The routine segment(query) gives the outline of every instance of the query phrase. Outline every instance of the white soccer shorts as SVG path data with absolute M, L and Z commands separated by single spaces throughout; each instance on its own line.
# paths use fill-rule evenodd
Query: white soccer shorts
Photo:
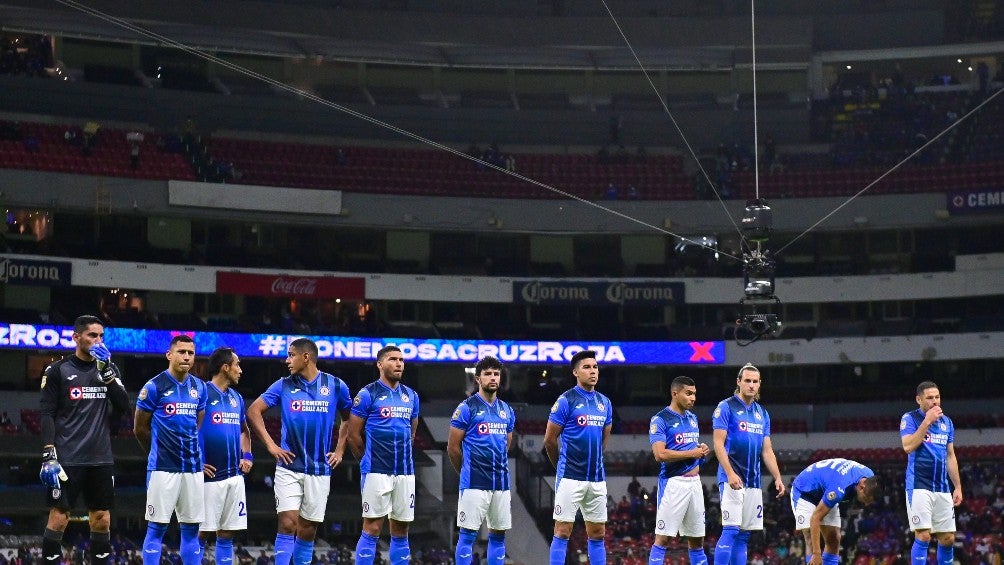
M 956 528 L 954 507 L 951 493 L 938 492 L 916 489 L 912 493 L 908 490 L 906 499 L 907 513 L 911 530 L 929 530 L 933 533 L 955 532 Z
M 605 481 L 590 482 L 563 478 L 558 481 L 555 493 L 553 519 L 564 522 L 575 522 L 577 511 L 581 510 L 585 521 L 596 523 L 605 523 L 607 519 L 607 487 Z
M 672 477 L 666 480 L 663 489 L 659 494 L 659 504 L 657 508 L 655 534 L 672 537 L 680 536 L 689 537 L 705 537 L 705 512 L 704 495 L 700 476 Z
M 737 490 L 732 488 L 726 483 L 720 483 L 722 526 L 737 526 L 743 531 L 764 530 L 763 509 L 763 492 L 761 488 L 744 488 Z
M 162 471 L 150 471 L 147 483 L 146 510 L 145 517 L 148 521 L 166 524 L 170 523 L 173 514 L 177 514 L 177 518 L 180 523 L 201 523 L 204 519 L 204 472 L 192 473 L 174 473 Z
M 458 503 L 457 526 L 477 531 L 485 519 L 489 529 L 498 530 L 507 530 L 512 528 L 511 509 L 511 490 L 493 490 L 466 489 L 461 491 Z
M 277 466 L 274 481 L 274 490 L 277 512 L 297 510 L 303 519 L 313 522 L 323 522 L 330 489 L 330 477 L 326 475 L 309 475 Z
M 204 520 L 200 526 L 200 531 L 213 532 L 222 530 L 227 531 L 238 531 L 247 529 L 247 511 L 244 476 L 238 475 L 221 481 L 205 482 L 204 486 L 205 498 L 205 515 Z
M 817 506 L 817 505 L 810 502 L 804 499 L 799 499 L 796 503 L 793 497 L 792 502 L 792 508 L 796 524 L 796 530 L 802 530 L 809 529 L 811 525 L 811 518 Z M 841 527 L 841 519 L 839 506 L 834 506 L 823 518 L 821 525 L 837 527 Z
M 391 475 L 376 473 L 368 473 L 362 476 L 361 492 L 362 496 L 362 517 L 367 518 L 379 518 L 387 516 L 396 521 L 405 522 L 414 521 L 414 516 L 416 484 L 414 475 Z

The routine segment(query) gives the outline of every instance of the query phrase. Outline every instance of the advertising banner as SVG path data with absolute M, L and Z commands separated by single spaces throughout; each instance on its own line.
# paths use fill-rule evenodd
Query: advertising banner
M 1004 190 L 998 189 L 983 189 L 985 190 L 962 191 L 947 192 L 947 209 L 951 215 L 976 213 L 987 211 L 1004 211 Z
M 515 303 L 541 305 L 663 305 L 684 303 L 684 282 L 642 281 L 555 281 L 536 280 L 513 282 L 513 297 Z
M 723 341 L 693 342 L 648 342 L 465 340 L 315 336 L 131 329 L 110 327 L 105 330 L 104 342 L 113 353 L 147 354 L 162 355 L 171 339 L 178 334 L 187 334 L 195 340 L 197 355 L 207 355 L 220 346 L 232 347 L 241 358 L 284 358 L 290 342 L 299 337 L 308 337 L 318 343 L 319 359 L 333 361 L 373 361 L 381 348 L 387 345 L 398 345 L 407 361 L 434 363 L 474 363 L 484 356 L 492 355 L 505 362 L 542 364 L 567 363 L 577 352 L 587 349 L 596 350 L 598 362 L 610 365 L 725 364 L 725 345 Z M 72 327 L 29 324 L 0 323 L 0 348 L 68 350 L 73 349 Z
M 365 299 L 365 277 L 308 276 L 276 274 L 257 274 L 221 271 L 216 274 L 218 293 L 274 297 Z
M 40 286 L 69 286 L 71 283 L 72 263 L 64 261 L 46 261 L 26 259 L 5 256 L 0 258 L 0 281 L 4 284 L 14 284 Z

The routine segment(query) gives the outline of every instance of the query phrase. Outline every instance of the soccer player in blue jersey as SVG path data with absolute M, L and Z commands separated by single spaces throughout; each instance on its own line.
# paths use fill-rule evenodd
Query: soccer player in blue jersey
M 207 389 L 203 381 L 189 373 L 195 359 L 195 343 L 188 335 L 177 335 L 171 340 L 167 356 L 169 367 L 144 385 L 138 396 L 134 427 L 135 436 L 143 448 L 149 452 L 146 506 L 147 531 L 143 546 L 144 565 L 159 565 L 163 538 L 172 517 L 176 512 L 181 532 L 180 554 L 184 565 L 200 565 L 201 551 L 198 537 L 199 525 L 204 520 L 204 488 L 203 461 L 198 432 L 206 409 Z
M 515 424 L 515 416 L 511 406 L 496 397 L 502 380 L 502 365 L 496 357 L 486 356 L 475 365 L 475 375 L 478 391 L 459 404 L 451 419 L 447 451 L 451 463 L 460 476 L 457 522 L 460 532 L 455 554 L 456 565 L 468 565 L 472 562 L 473 544 L 483 521 L 487 520 L 489 530 L 487 565 L 502 565 L 505 560 L 505 532 L 511 528 L 511 498 L 508 453 Z
M 794 480 L 791 487 L 791 502 L 797 528 L 805 538 L 807 563 L 811 565 L 836 565 L 840 563 L 839 553 L 841 521 L 838 503 L 855 499 L 865 507 L 871 504 L 880 496 L 880 484 L 873 471 L 860 463 L 843 458 L 834 458 L 820 461 L 807 467 Z
M 733 396 L 719 403 L 713 415 L 713 445 L 719 464 L 718 475 L 723 531 L 715 548 L 715 565 L 746 565 L 747 545 L 752 530 L 763 530 L 763 493 L 761 483 L 761 462 L 765 465 L 773 477 L 778 499 L 785 494 L 785 489 L 770 437 L 770 418 L 766 410 L 759 404 L 761 377 L 759 370 L 751 364 L 745 364 L 738 372 L 736 389 Z
M 952 420 L 942 411 L 940 390 L 934 382 L 924 381 L 916 388 L 916 401 L 919 408 L 902 415 L 900 431 L 903 448 L 909 454 L 905 481 L 907 510 L 910 526 L 914 531 L 915 537 L 911 553 L 914 565 L 926 563 L 932 533 L 938 538 L 937 563 L 950 565 L 954 561 L 955 522 L 954 507 L 960 505 L 963 499 L 959 468 L 954 448 L 954 426 Z
M 690 411 L 696 401 L 696 384 L 690 377 L 680 376 L 674 379 L 671 385 L 671 404 L 653 416 L 650 423 L 649 436 L 654 458 L 660 463 L 655 536 L 648 563 L 662 564 L 671 537 L 681 536 L 687 538 L 690 562 L 694 565 L 706 565 L 708 561 L 703 546 L 705 531 L 705 509 L 703 488 L 699 475 L 700 465 L 705 462 L 710 450 L 707 444 L 699 442 L 699 430 L 697 417 Z
M 247 514 L 244 475 L 250 471 L 253 462 L 250 433 L 245 417 L 243 396 L 233 388 L 239 381 L 242 374 L 239 358 L 230 347 L 219 347 L 210 355 L 206 372 L 211 376 L 211 382 L 207 383 L 207 396 L 206 416 L 199 435 L 204 461 L 205 518 L 200 527 L 203 549 L 208 532 L 216 533 L 215 558 L 217 565 L 230 565 L 234 564 L 233 533 L 247 529 Z
M 378 351 L 376 365 L 380 378 L 360 389 L 354 400 L 347 433 L 350 447 L 360 462 L 363 526 L 356 548 L 356 565 L 371 565 L 374 560 L 377 542 L 385 519 L 389 518 L 391 541 L 389 551 L 389 564 L 396 565 L 410 562 L 410 552 L 408 537 L 409 524 L 414 520 L 415 492 L 415 474 L 413 454 L 414 438 L 417 430 L 420 405 L 418 396 L 414 390 L 401 383 L 404 367 L 404 356 L 397 346 L 387 346 Z M 365 441 L 361 434 L 365 426 Z
M 588 559 L 592 565 L 606 565 L 605 532 L 607 491 L 603 458 L 603 450 L 611 430 L 613 410 L 610 399 L 595 390 L 600 375 L 595 351 L 585 350 L 575 354 L 570 361 L 571 371 L 577 382 L 576 386 L 562 394 L 552 406 L 545 432 L 544 445 L 547 455 L 556 468 L 556 486 L 553 517 L 555 521 L 554 533 L 550 548 L 550 565 L 561 565 L 565 563 L 568 542 L 577 513 L 581 509 L 586 526 Z
M 340 378 L 317 369 L 318 347 L 311 339 L 299 338 L 289 343 L 286 364 L 290 374 L 272 384 L 248 409 L 247 421 L 277 462 L 274 480 L 274 489 L 277 505 L 278 525 L 275 543 L 275 565 L 309 565 L 313 559 L 313 549 L 318 525 L 323 521 L 329 493 L 331 469 L 340 464 L 344 454 L 346 438 L 345 428 L 352 397 L 347 386 Z M 266 409 L 279 405 L 281 413 L 281 445 L 277 445 L 266 430 L 263 415 Z M 331 449 L 333 429 L 340 415 L 337 444 Z

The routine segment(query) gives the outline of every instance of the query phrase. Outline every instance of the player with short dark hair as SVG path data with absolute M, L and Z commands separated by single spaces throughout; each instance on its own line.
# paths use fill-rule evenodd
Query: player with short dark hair
M 199 433 L 207 403 L 207 384 L 189 372 L 196 358 L 195 341 L 189 336 L 182 334 L 172 338 L 166 357 L 170 367 L 146 383 L 139 393 L 134 428 L 136 437 L 142 448 L 148 452 L 148 473 L 146 505 L 147 532 L 143 544 L 143 565 L 160 565 L 163 538 L 173 515 L 177 515 L 181 533 L 180 554 L 184 565 L 200 565 L 202 554 L 198 539 L 199 525 L 204 519 L 204 483 L 202 451 L 200 447 Z
M 576 386 L 562 394 L 552 406 L 544 437 L 544 446 L 549 458 L 556 468 L 556 484 L 553 515 L 555 526 L 550 548 L 550 565 L 561 565 L 565 563 L 568 542 L 577 513 L 581 509 L 586 526 L 588 558 L 592 565 L 606 565 L 606 551 L 604 542 L 607 517 L 607 493 L 603 455 L 603 450 L 610 433 L 613 417 L 612 402 L 595 388 L 600 374 L 595 351 L 585 350 L 574 354 L 570 361 L 571 371 L 577 382 Z
M 455 555 L 456 565 L 468 565 L 472 562 L 473 544 L 483 521 L 487 520 L 489 530 L 487 564 L 499 565 L 505 562 L 505 533 L 512 528 L 510 478 L 507 453 L 512 441 L 512 434 L 515 424 L 515 415 L 509 404 L 496 397 L 501 384 L 503 366 L 496 357 L 486 356 L 477 363 L 474 376 L 479 391 L 460 403 L 451 417 L 447 454 L 455 470 L 460 474 L 457 525 L 460 530 Z
M 671 537 L 681 536 L 687 538 L 690 562 L 694 565 L 707 564 L 707 558 L 703 546 L 705 531 L 705 513 L 704 494 L 699 472 L 710 451 L 706 444 L 700 442 L 697 416 L 690 411 L 696 402 L 696 385 L 692 378 L 681 376 L 674 379 L 671 385 L 671 403 L 651 418 L 649 436 L 654 457 L 660 464 L 655 535 L 649 558 L 649 563 L 662 563 Z
M 841 520 L 838 504 L 846 500 L 855 499 L 864 506 L 872 504 L 880 495 L 880 483 L 871 469 L 857 462 L 841 458 L 834 458 L 820 461 L 810 465 L 795 478 L 791 487 L 791 501 L 797 530 L 802 532 L 806 546 L 806 556 L 808 565 L 838 565 L 840 561 L 839 553 Z
M 391 541 L 389 551 L 389 565 L 398 565 L 410 562 L 409 525 L 414 519 L 415 493 L 415 472 L 413 448 L 420 410 L 420 403 L 416 391 L 401 383 L 404 367 L 403 352 L 397 346 L 386 346 L 377 353 L 376 365 L 380 378 L 360 389 L 354 400 L 347 432 L 350 449 L 360 460 L 363 527 L 356 548 L 356 565 L 371 565 L 375 558 L 376 546 L 384 521 L 389 518 Z M 364 441 L 362 433 L 364 427 L 366 432 Z
M 716 565 L 746 565 L 748 543 L 751 530 L 763 530 L 763 493 L 761 483 L 761 462 L 773 476 L 778 499 L 785 494 L 785 488 L 770 437 L 770 418 L 768 412 L 759 404 L 761 381 L 760 371 L 753 364 L 745 364 L 737 373 L 735 395 L 720 402 L 713 413 L 713 445 L 719 464 L 718 475 L 723 531 L 716 546 L 714 561 Z
M 289 375 L 273 383 L 248 409 L 247 419 L 257 435 L 277 462 L 274 483 L 278 524 L 275 542 L 275 565 L 289 565 L 292 559 L 296 565 L 309 564 L 313 558 L 313 550 L 318 526 L 323 520 L 330 490 L 330 471 L 340 464 L 344 454 L 346 438 L 346 421 L 351 401 L 348 386 L 338 377 L 319 370 L 317 366 L 318 350 L 315 342 L 305 337 L 289 342 L 286 360 Z M 280 446 L 274 442 L 265 428 L 263 412 L 278 404 L 281 411 L 282 428 Z M 340 417 L 338 441 L 332 450 L 332 433 Z
M 926 563 L 932 534 L 938 539 L 937 562 L 943 564 L 953 562 L 956 525 L 954 507 L 960 505 L 963 499 L 959 467 L 954 448 L 954 423 L 942 410 L 939 386 L 931 381 L 924 381 L 917 386 L 916 399 L 919 408 L 902 415 L 900 427 L 902 445 L 908 456 L 905 485 L 908 520 L 915 535 L 911 553 L 913 563 Z
M 61 541 L 77 499 L 82 493 L 88 512 L 90 535 L 90 560 L 92 564 L 105 565 L 111 552 L 110 537 L 110 511 L 114 506 L 114 463 L 110 440 L 111 432 L 110 422 L 130 410 L 129 398 L 122 384 L 118 367 L 110 361 L 111 354 L 104 344 L 104 324 L 95 316 L 83 315 L 75 320 L 72 337 L 75 347 L 73 354 L 64 357 L 46 368 L 42 376 L 40 402 L 42 449 L 41 481 L 47 486 L 46 497 L 49 513 L 42 541 L 42 554 L 45 562 L 56 562 L 62 559 Z
M 198 433 L 204 459 L 205 518 L 199 527 L 204 548 L 207 535 L 211 532 L 216 534 L 215 557 L 217 565 L 230 565 L 234 564 L 233 538 L 235 532 L 247 529 L 247 502 L 243 475 L 249 472 L 253 463 L 250 433 L 245 417 L 245 402 L 241 394 L 234 389 L 242 375 L 239 358 L 231 347 L 218 347 L 209 357 L 207 373 L 212 379 L 207 384 L 206 418 Z

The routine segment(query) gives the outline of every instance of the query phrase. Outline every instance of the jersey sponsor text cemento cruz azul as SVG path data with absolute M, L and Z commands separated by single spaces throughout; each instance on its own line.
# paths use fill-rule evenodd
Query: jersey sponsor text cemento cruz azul
M 106 398 L 107 387 L 103 386 L 99 387 L 93 386 L 80 386 L 69 388 L 68 393 L 70 400 L 93 399 L 97 399 Z

